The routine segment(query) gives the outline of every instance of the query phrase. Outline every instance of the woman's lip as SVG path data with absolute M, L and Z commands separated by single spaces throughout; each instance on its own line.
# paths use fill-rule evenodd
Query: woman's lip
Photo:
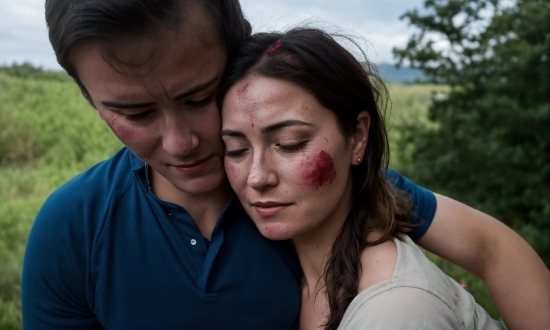
M 203 170 L 209 164 L 209 160 L 213 159 L 211 158 L 213 157 L 208 157 L 201 160 L 199 160 L 190 164 L 178 165 L 174 165 L 175 168 L 179 171 L 186 174 L 194 174 Z
M 257 213 L 259 215 L 264 217 L 273 216 L 279 213 L 291 204 L 275 203 L 253 203 L 252 205 Z

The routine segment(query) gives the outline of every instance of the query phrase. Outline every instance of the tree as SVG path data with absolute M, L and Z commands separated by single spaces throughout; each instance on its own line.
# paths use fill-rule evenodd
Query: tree
M 450 86 L 449 93 L 436 95 L 429 110 L 431 125 L 420 127 L 405 127 L 401 147 L 414 146 L 409 165 L 402 171 L 420 183 L 442 192 L 495 216 L 514 228 L 529 241 L 549 267 L 550 264 L 550 0 L 425 0 L 422 12 L 417 9 L 405 13 L 402 18 L 418 29 L 404 48 L 393 50 L 400 64 L 405 63 L 422 70 L 430 80 Z

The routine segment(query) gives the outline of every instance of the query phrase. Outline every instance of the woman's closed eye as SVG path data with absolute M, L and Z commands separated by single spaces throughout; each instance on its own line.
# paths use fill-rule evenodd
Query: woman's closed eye
M 302 150 L 306 147 L 310 140 L 305 141 L 301 141 L 297 143 L 293 143 L 285 144 L 279 143 L 275 144 L 275 147 L 286 153 L 290 153 L 295 152 Z M 225 156 L 229 157 L 236 158 L 243 156 L 248 150 L 248 148 L 226 148 Z
M 225 156 L 229 157 L 236 158 L 243 155 L 247 150 L 246 148 L 242 148 L 240 149 L 231 149 L 233 150 L 226 149 L 225 154 Z
M 276 145 L 279 148 L 283 151 L 286 152 L 295 152 L 304 149 L 309 142 L 307 139 L 306 141 L 302 141 L 297 143 L 287 144 L 282 144 L 280 143 Z

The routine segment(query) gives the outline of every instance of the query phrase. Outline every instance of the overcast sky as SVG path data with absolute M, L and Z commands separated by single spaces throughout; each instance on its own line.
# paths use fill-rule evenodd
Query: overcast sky
M 258 0 L 241 0 L 242 8 L 252 24 L 254 32 L 280 30 L 302 23 L 313 23 L 318 26 L 334 29 L 339 28 L 350 33 L 358 33 L 368 40 L 367 54 L 374 63 L 393 62 L 391 48 L 397 46 L 403 46 L 413 31 L 404 21 L 398 19 L 407 10 L 420 7 L 424 0 Z M 43 0 L 0 0 L 0 65 L 8 65 L 14 62 L 21 63 L 28 62 L 46 69 L 59 69 L 47 37 L 47 31 L 44 21 Z

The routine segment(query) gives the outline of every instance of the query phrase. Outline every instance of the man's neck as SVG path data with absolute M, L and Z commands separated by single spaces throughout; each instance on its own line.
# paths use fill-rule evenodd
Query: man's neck
M 157 197 L 165 201 L 173 203 L 185 208 L 194 220 L 205 238 L 210 240 L 212 233 L 221 214 L 231 197 L 232 191 L 226 179 L 217 188 L 207 192 L 199 194 L 191 194 L 184 191 L 175 186 L 159 174 L 151 169 L 149 175 L 151 189 Z

